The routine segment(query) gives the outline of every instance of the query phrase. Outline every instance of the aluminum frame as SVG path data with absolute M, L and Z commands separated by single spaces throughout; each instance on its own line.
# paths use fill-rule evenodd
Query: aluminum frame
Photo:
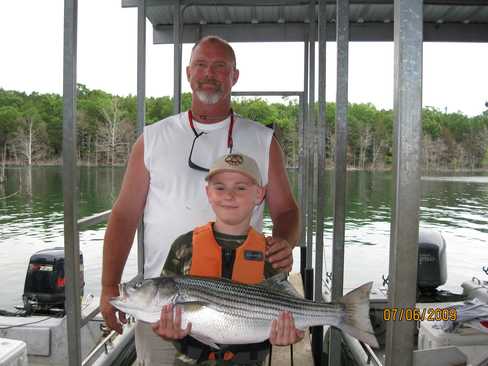
M 336 24 L 337 44 L 337 76 L 336 99 L 335 138 L 336 138 L 335 153 L 334 197 L 332 259 L 332 274 L 331 301 L 337 301 L 343 296 L 344 268 L 345 239 L 347 168 L 347 161 L 348 121 L 347 115 L 348 111 L 348 65 L 349 43 L 349 0 L 337 0 Z M 340 331 L 336 329 L 331 329 L 331 339 L 329 347 L 329 365 L 334 366 L 339 366 L 341 363 L 341 355 L 333 350 L 337 349 L 341 344 L 341 338 Z
M 138 135 L 142 135 L 144 130 L 145 122 L 145 110 L 146 78 L 146 4 L 145 0 L 142 0 L 139 5 L 138 9 L 137 28 L 137 131 Z M 144 252 L 144 232 L 143 219 L 141 219 L 138 225 L 137 234 L 137 253 L 138 277 L 143 279 L 144 271 L 144 263 L 145 259 Z
M 66 284 L 65 291 L 65 304 L 67 316 L 69 366 L 76 366 L 81 365 L 81 293 L 80 289 L 81 283 L 79 274 L 80 264 L 80 257 L 78 227 L 77 221 L 78 215 L 78 170 L 76 164 L 76 89 L 77 41 L 77 27 L 78 5 L 77 0 L 64 0 L 64 47 L 63 70 L 63 94 L 64 98 L 63 115 L 63 189 L 64 211 L 64 235 L 65 271 Z
M 419 163 L 421 94 L 422 42 L 428 40 L 430 34 L 436 34 L 435 25 L 422 23 L 422 0 L 395 0 L 395 26 L 394 30 L 395 52 L 395 161 L 395 195 L 391 231 L 390 269 L 392 283 L 390 289 L 390 306 L 413 306 L 415 299 L 416 272 L 419 198 Z M 76 121 L 77 0 L 65 0 L 64 19 L 64 73 L 63 89 L 64 97 L 63 148 L 63 193 L 65 204 L 64 218 L 66 261 L 69 365 L 80 365 L 80 309 L 78 301 L 80 295 L 79 272 L 79 240 L 78 231 L 85 223 L 76 221 L 77 215 Z M 313 115 L 315 67 L 315 21 L 308 26 L 302 27 L 301 39 L 304 43 L 304 92 L 300 103 L 303 107 L 300 171 L 304 173 L 300 182 L 303 192 L 308 187 L 302 209 L 307 217 L 306 237 L 302 236 L 301 245 L 306 238 L 307 248 L 311 249 L 313 234 L 313 190 L 313 152 L 306 143 L 318 132 L 312 128 Z M 347 39 L 354 39 L 356 24 L 351 24 L 349 36 L 344 28 L 346 16 L 342 13 L 344 18 L 338 18 L 338 39 L 341 45 L 338 49 L 338 66 L 337 115 L 336 126 L 337 138 L 347 142 L 346 116 L 347 108 L 347 49 Z M 336 159 L 341 171 L 336 173 L 335 188 L 336 192 L 334 233 L 333 296 L 339 296 L 341 286 L 339 278 L 342 269 L 344 232 L 341 208 L 345 209 L 345 199 L 338 186 L 345 187 L 345 152 L 336 150 Z M 142 6 L 138 13 L 138 121 L 140 133 L 144 122 L 145 66 L 145 7 L 161 4 L 176 4 L 170 0 L 123 0 L 124 6 Z M 412 360 L 413 323 L 389 322 L 387 334 L 387 365 L 410 365 Z M 466 24 L 465 33 L 459 36 L 459 40 L 488 41 L 488 37 L 479 37 L 479 30 L 486 30 L 486 25 Z M 177 25 L 173 27 L 176 57 L 182 53 L 176 47 L 186 41 L 185 34 L 192 27 Z M 307 1 L 254 0 L 254 4 L 307 4 Z M 180 70 L 179 87 L 175 80 L 175 90 L 181 90 L 181 63 L 175 56 L 175 70 Z M 447 4 L 456 2 L 447 0 L 430 0 L 423 4 Z M 306 266 L 311 269 L 311 251 L 307 250 Z M 382 32 L 392 24 L 378 25 L 378 32 Z M 230 4 L 230 1 L 211 0 L 212 4 Z M 472 1 L 468 3 L 486 5 L 485 1 Z M 188 1 L 180 0 L 177 6 L 187 5 Z M 319 81 L 324 76 L 319 66 Z M 345 7 L 344 2 L 337 0 L 342 5 L 339 9 Z M 176 24 L 181 15 L 177 11 Z M 332 37 L 333 30 L 324 37 Z M 368 3 L 357 0 L 350 3 Z M 392 1 L 380 0 L 380 4 Z M 195 0 L 191 3 L 206 3 Z M 258 30 L 261 25 L 252 25 Z M 461 28 L 452 27 L 452 32 Z M 332 0 L 322 1 L 328 3 Z
M 417 263 L 417 252 L 420 197 L 420 169 L 422 92 L 422 17 L 423 11 L 422 0 L 395 0 L 395 44 L 394 61 L 395 65 L 394 76 L 395 91 L 394 98 L 394 197 L 392 205 L 392 212 L 390 236 L 390 280 L 388 295 L 390 308 L 414 308 L 416 303 Z M 413 359 L 415 322 L 403 321 L 387 322 L 386 345 L 386 366 L 412 366 Z

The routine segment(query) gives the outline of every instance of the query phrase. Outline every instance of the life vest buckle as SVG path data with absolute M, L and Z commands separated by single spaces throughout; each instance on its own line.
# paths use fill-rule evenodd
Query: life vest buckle
M 218 351 L 216 352 L 210 352 L 208 358 L 210 360 L 214 360 L 212 361 L 219 360 L 223 360 L 228 361 L 234 358 L 235 356 L 235 354 L 229 351 Z

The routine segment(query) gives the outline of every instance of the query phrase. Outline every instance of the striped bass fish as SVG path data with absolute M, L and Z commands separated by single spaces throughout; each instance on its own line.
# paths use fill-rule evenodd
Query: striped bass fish
M 159 321 L 162 307 L 170 303 L 182 307 L 182 329 L 191 321 L 192 326 L 190 335 L 201 342 L 218 349 L 218 344 L 245 344 L 261 342 L 269 338 L 272 320 L 277 319 L 281 312 L 287 311 L 293 314 L 296 328 L 302 330 L 312 326 L 327 325 L 333 326 L 374 347 L 379 347 L 369 319 L 369 295 L 372 283 L 367 283 L 348 293 L 336 303 L 321 303 L 305 299 L 298 294 L 283 276 L 277 275 L 258 285 L 249 285 L 232 282 L 231 280 L 188 276 L 161 277 L 125 283 L 120 285 L 120 296 L 110 300 L 113 306 L 141 321 L 153 323 Z

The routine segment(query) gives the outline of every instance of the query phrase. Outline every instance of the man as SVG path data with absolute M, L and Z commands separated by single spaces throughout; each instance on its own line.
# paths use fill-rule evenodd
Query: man
M 227 42 L 217 37 L 210 36 L 203 39 L 193 47 L 190 64 L 185 71 L 193 93 L 191 110 L 168 118 L 145 128 L 144 135 L 139 137 L 133 147 L 119 196 L 112 209 L 104 241 L 101 305 L 101 312 L 108 326 L 120 333 L 125 319 L 125 314 L 116 311 L 109 302 L 110 298 L 118 295 L 118 285 L 130 249 L 139 220 L 144 213 L 144 278 L 158 276 L 171 244 L 177 236 L 213 219 L 214 215 L 205 196 L 205 177 L 212 162 L 218 157 L 235 150 L 250 156 L 258 162 L 266 192 L 266 198 L 273 224 L 273 235 L 267 239 L 266 258 L 276 270 L 289 271 L 292 265 L 292 249 L 299 237 L 299 218 L 298 209 L 292 195 L 283 161 L 283 156 L 280 146 L 272 136 L 272 131 L 259 124 L 235 116 L 231 109 L 231 90 L 239 78 L 234 52 Z M 139 323 L 136 328 L 136 344 L 139 361 L 146 365 L 153 364 L 171 364 L 174 355 L 161 356 L 174 348 L 152 332 L 150 325 Z M 259 232 L 262 228 L 263 203 L 254 211 L 251 224 Z

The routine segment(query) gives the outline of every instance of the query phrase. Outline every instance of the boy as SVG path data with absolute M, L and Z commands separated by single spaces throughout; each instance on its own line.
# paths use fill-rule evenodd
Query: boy
M 242 154 L 228 154 L 216 160 L 212 166 L 206 178 L 207 183 L 206 191 L 209 202 L 216 216 L 216 221 L 194 229 L 176 239 L 171 248 L 162 271 L 163 275 L 185 274 L 212 277 L 222 277 L 249 284 L 257 284 L 277 273 L 268 262 L 264 261 L 266 245 L 265 237 L 249 226 L 254 207 L 263 201 L 265 194 L 258 166 L 252 158 Z M 191 323 L 185 329 L 181 329 L 181 309 L 177 307 L 174 316 L 172 306 L 168 305 L 162 309 L 160 322 L 153 325 L 153 330 L 165 340 L 177 340 L 176 345 L 180 352 L 187 356 L 179 358 L 175 364 L 185 365 L 184 359 L 202 364 L 213 364 L 206 360 L 224 359 L 224 364 L 233 365 L 261 365 L 269 350 L 269 342 L 230 347 L 216 355 L 211 349 L 190 337 Z M 269 341 L 272 345 L 287 345 L 295 343 L 303 337 L 303 333 L 295 328 L 291 314 L 283 312 L 277 320 L 273 321 Z

